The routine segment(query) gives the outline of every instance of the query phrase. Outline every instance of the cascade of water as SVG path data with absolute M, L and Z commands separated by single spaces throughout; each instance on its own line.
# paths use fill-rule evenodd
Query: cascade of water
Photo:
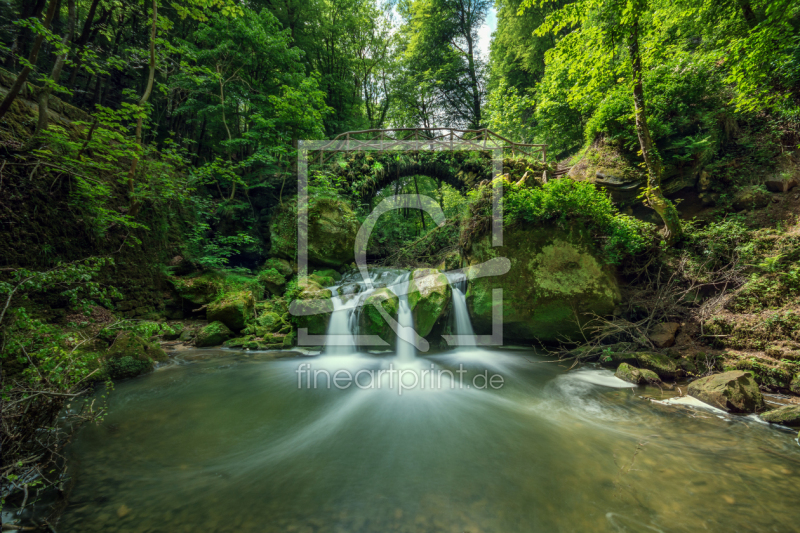
M 333 355 L 347 355 L 355 352 L 355 341 L 352 330 L 351 323 L 351 315 L 353 315 L 353 309 L 356 298 L 351 296 L 345 301 L 342 296 L 346 298 L 348 295 L 339 296 L 338 287 L 329 288 L 333 294 L 331 300 L 334 308 L 326 333 L 326 346 L 325 353 Z
M 397 356 L 399 361 L 409 361 L 414 359 L 416 355 L 416 349 L 413 343 L 413 319 L 408 300 L 408 288 L 410 281 L 410 273 L 404 273 L 397 277 L 392 287 L 399 298 L 398 322 L 400 327 L 397 339 Z
M 448 274 L 448 280 L 450 281 L 452 292 L 452 299 L 455 327 L 455 335 L 464 336 L 469 335 L 474 337 L 474 332 L 469 315 L 466 303 L 465 295 L 466 289 L 466 278 L 463 273 L 459 273 Z M 458 346 L 474 346 L 476 342 L 472 342 L 459 339 Z

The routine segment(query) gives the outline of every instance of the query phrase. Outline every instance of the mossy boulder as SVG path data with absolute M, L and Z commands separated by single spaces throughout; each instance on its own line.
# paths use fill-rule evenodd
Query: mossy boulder
M 382 339 L 390 344 L 396 343 L 396 334 L 377 308 L 376 305 L 380 305 L 382 308 L 392 319 L 397 320 L 399 308 L 399 298 L 393 291 L 388 288 L 380 288 L 371 293 L 363 302 L 360 311 L 359 320 L 360 334 L 365 335 L 377 335 Z
M 122 332 L 113 342 L 106 352 L 106 369 L 111 379 L 120 379 L 134 377 L 152 371 L 156 362 L 162 362 L 168 360 L 167 353 L 156 344 L 149 342 L 130 332 Z
M 195 338 L 195 345 L 198 347 L 204 347 L 217 346 L 222 344 L 227 340 L 234 336 L 234 332 L 229 329 L 222 321 L 215 321 L 202 328 L 197 334 Z
M 354 261 L 354 252 L 355 240 L 359 225 L 354 213 L 348 204 L 341 200 L 326 198 L 310 198 L 308 209 L 308 259 L 312 264 L 337 268 Z M 297 227 L 298 213 L 296 198 L 284 203 L 283 208 L 277 210 L 270 224 L 271 246 L 271 253 L 278 257 L 294 261 L 297 255 Z
M 624 351 L 618 351 L 616 352 L 610 350 L 604 351 L 599 355 L 599 361 L 601 365 L 607 368 L 616 368 L 621 364 L 626 363 L 633 366 L 637 366 L 637 362 L 635 353 Z
M 641 381 L 641 375 L 638 368 L 632 366 L 626 363 L 621 363 L 617 369 L 615 373 L 615 377 L 624 381 L 629 382 L 635 384 L 639 384 Z
M 639 367 L 653 371 L 662 379 L 674 379 L 678 371 L 678 366 L 674 360 L 665 355 L 652 352 L 636 352 L 635 357 Z
M 769 204 L 771 196 L 769 192 L 760 186 L 749 186 L 741 189 L 734 194 L 732 206 L 735 210 L 758 209 L 764 207 Z
M 267 259 L 262 267 L 262 270 L 274 269 L 279 273 L 286 278 L 290 277 L 294 274 L 294 270 L 291 264 L 285 259 L 274 257 Z
M 471 244 L 467 274 L 469 281 L 466 299 L 476 333 L 483 334 L 491 332 L 493 303 L 492 289 L 503 289 L 502 319 L 504 337 L 508 340 L 553 342 L 569 339 L 582 339 L 583 335 L 576 319 L 585 324 L 593 314 L 610 315 L 620 299 L 620 293 L 613 269 L 605 265 L 595 248 L 592 233 L 582 224 L 576 222 L 566 228 L 553 225 L 543 225 L 533 228 L 505 228 L 502 247 L 492 247 L 490 234 Z M 494 258 L 507 258 L 510 262 L 510 271 L 498 276 L 495 267 L 481 264 Z
M 731 412 L 744 413 L 750 413 L 763 410 L 765 406 L 763 397 L 751 372 L 739 371 L 730 371 L 701 378 L 689 384 L 688 394 L 708 404 Z
M 267 350 L 282 349 L 283 345 L 284 335 L 271 335 L 271 334 L 264 337 L 257 337 L 254 335 L 248 335 L 231 339 L 222 344 L 226 347 L 253 350 Z
M 440 324 L 447 314 L 451 299 L 451 290 L 447 277 L 437 269 L 416 269 L 412 273 L 408 288 L 408 301 L 414 321 L 414 327 L 419 336 L 425 337 L 429 335 L 436 324 Z
M 287 322 L 282 316 L 275 312 L 265 312 L 260 314 L 256 320 L 256 326 L 264 329 L 265 333 L 273 333 L 278 332 L 289 326 Z
M 627 363 L 622 363 L 617 369 L 615 376 L 620 379 L 635 384 L 646 384 L 648 383 L 657 385 L 661 383 L 661 380 L 657 374 L 651 370 L 636 368 Z
M 800 427 L 800 405 L 787 405 L 776 409 L 768 411 L 760 415 L 762 419 L 770 423 L 779 424 L 791 427 Z
M 590 146 L 580 160 L 573 165 L 569 173 L 569 177 L 578 181 L 589 181 L 608 192 L 616 204 L 630 206 L 641 202 L 638 197 L 642 187 L 646 186 L 647 177 L 645 172 L 641 169 L 635 153 L 621 151 L 616 144 L 598 140 Z M 667 196 L 684 188 L 694 186 L 695 181 L 691 172 L 686 172 L 671 165 L 665 165 L 662 177 L 662 189 Z
M 231 292 L 250 291 L 257 300 L 263 297 L 263 288 L 256 277 L 215 271 L 207 271 L 202 273 L 180 278 L 169 278 L 180 297 L 198 306 L 211 303 L 221 295 Z
M 255 300 L 253 295 L 249 290 L 227 294 L 221 298 L 209 305 L 207 309 L 207 320 L 210 322 L 220 321 L 233 331 L 241 331 L 254 317 L 254 312 Z
M 283 274 L 282 274 L 277 270 L 273 268 L 269 268 L 261 271 L 258 275 L 258 279 L 265 287 L 270 294 L 282 296 L 286 289 L 287 281 Z
M 308 334 L 317 335 L 325 335 L 333 309 L 333 304 L 331 300 L 332 293 L 311 279 L 301 280 L 298 287 L 300 291 L 295 300 L 290 304 L 289 310 L 293 323 L 299 328 L 308 328 Z
M 792 380 L 790 384 L 790 390 L 795 394 L 796 394 L 800 395 L 800 374 L 796 374 Z
M 165 324 L 161 329 L 160 333 L 163 340 L 167 341 L 178 340 L 185 328 L 185 324 L 178 322 L 175 323 Z

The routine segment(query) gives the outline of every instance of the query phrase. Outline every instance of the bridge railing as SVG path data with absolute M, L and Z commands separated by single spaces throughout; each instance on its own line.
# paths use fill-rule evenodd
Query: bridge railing
M 510 150 L 513 155 L 519 154 L 531 157 L 540 157 L 545 163 L 547 144 L 530 144 L 514 142 L 488 129 L 466 130 L 447 128 L 396 128 L 394 129 L 373 129 L 347 132 L 338 135 L 327 143 L 313 151 L 317 151 L 316 162 L 322 165 L 328 161 L 332 154 L 338 151 L 386 151 L 399 149 L 408 150 L 450 150 L 459 149 L 492 150 L 500 148 Z

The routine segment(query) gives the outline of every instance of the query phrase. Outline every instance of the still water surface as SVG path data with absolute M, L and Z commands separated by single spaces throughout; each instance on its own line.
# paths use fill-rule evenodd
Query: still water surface
M 662 397 L 659 389 L 629 388 L 604 369 L 570 371 L 531 351 L 460 349 L 403 363 L 417 368 L 468 369 L 462 388 L 418 389 L 398 394 L 398 389 L 298 389 L 298 364 L 309 363 L 315 369 L 385 369 L 398 359 L 365 355 L 282 358 L 263 353 L 202 350 L 183 352 L 182 363 L 116 386 L 105 422 L 82 429 L 71 448 L 71 468 L 76 481 L 70 504 L 58 528 L 59 532 L 408 532 L 487 533 L 601 531 L 798 531 L 800 524 L 800 449 L 794 435 L 748 418 L 649 402 L 641 396 Z M 466 389 L 475 372 L 503 375 L 501 389 Z

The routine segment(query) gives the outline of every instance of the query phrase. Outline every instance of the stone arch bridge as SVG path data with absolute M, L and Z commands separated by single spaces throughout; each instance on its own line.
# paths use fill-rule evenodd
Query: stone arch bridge
M 388 185 L 404 177 L 423 175 L 442 181 L 463 192 L 493 177 L 494 164 L 502 153 L 502 171 L 519 180 L 526 172 L 539 176 L 548 171 L 552 174 L 554 169 L 546 164 L 546 145 L 517 143 L 486 129 L 476 130 L 462 130 L 447 128 L 401 128 L 393 129 L 356 131 L 343 133 L 324 144 L 316 143 L 317 148 L 309 151 L 309 169 L 319 170 L 347 180 L 353 192 L 363 198 L 371 197 Z

